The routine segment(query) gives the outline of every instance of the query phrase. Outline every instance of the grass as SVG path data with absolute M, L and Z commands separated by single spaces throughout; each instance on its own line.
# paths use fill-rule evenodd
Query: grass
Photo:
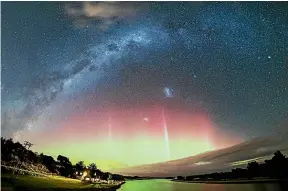
M 118 187 L 114 185 L 105 184 L 101 183 L 92 183 L 82 182 L 79 180 L 61 177 L 59 176 L 42 177 L 38 177 L 23 175 L 17 176 L 15 180 L 10 181 L 10 175 L 1 174 L 1 188 L 11 188 L 23 190 L 41 190 L 45 189 L 52 190 L 85 190 L 116 190 Z

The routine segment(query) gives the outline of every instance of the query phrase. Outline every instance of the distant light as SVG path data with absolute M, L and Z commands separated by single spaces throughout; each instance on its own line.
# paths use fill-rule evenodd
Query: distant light
M 145 117 L 143 120 L 148 122 L 149 121 L 148 117 Z
M 83 180 L 85 180 L 86 175 L 87 177 L 87 172 L 85 170 L 82 176 L 81 175 L 81 180 L 85 179 Z
M 268 56 L 268 59 L 271 59 L 271 56 Z
M 198 162 L 194 164 L 196 165 L 202 165 L 211 164 L 211 162 L 206 162 L 202 161 L 204 162 Z

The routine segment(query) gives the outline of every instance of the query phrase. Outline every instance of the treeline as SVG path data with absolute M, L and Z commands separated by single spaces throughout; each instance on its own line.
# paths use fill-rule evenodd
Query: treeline
M 14 143 L 12 139 L 6 139 L 1 136 L 1 165 L 5 165 L 13 167 L 17 166 L 20 162 L 22 164 L 17 168 L 21 168 L 32 169 L 29 167 L 34 166 L 33 171 L 36 171 L 44 173 L 48 172 L 54 174 L 72 178 L 76 178 L 78 176 L 82 176 L 84 171 L 88 172 L 87 173 L 87 177 L 91 178 L 95 178 L 97 177 L 103 180 L 113 179 L 114 180 L 124 180 L 123 176 L 115 174 L 112 174 L 108 172 L 103 172 L 99 169 L 97 167 L 95 163 L 93 163 L 87 166 L 84 163 L 84 161 L 80 161 L 74 165 L 70 162 L 69 158 L 65 156 L 59 155 L 56 160 L 51 156 L 37 153 L 26 149 L 23 145 L 18 142 Z M 1 168 L 3 173 L 8 170 L 4 168 Z
M 177 177 L 177 179 L 184 179 L 188 181 L 191 180 L 198 180 L 202 181 L 207 180 L 223 180 L 242 179 L 263 178 L 270 178 L 283 179 L 288 178 L 288 158 L 286 157 L 285 157 L 279 150 L 275 152 L 273 157 L 269 160 L 265 160 L 264 163 L 258 163 L 255 161 L 251 162 L 247 164 L 247 168 L 244 169 L 240 168 L 232 169 L 232 171 L 228 172 L 215 173 L 199 175 L 187 176 L 186 178 L 182 177 Z
M 125 180 L 146 180 L 153 179 L 157 179 L 160 177 L 146 177 L 132 176 L 124 176 Z

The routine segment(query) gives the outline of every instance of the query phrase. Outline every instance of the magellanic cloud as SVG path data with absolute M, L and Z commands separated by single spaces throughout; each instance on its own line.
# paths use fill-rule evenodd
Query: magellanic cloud
M 136 14 L 140 12 L 147 7 L 147 3 L 121 2 L 84 2 L 79 4 L 71 3 L 65 4 L 65 10 L 68 16 L 73 18 L 75 26 L 80 28 L 95 25 L 99 28 L 104 30 L 117 21 L 125 19 L 131 17 L 136 16 Z

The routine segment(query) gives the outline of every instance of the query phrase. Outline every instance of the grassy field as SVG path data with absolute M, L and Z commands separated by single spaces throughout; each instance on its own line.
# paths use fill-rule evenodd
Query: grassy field
M 105 191 L 110 190 L 116 190 L 118 187 L 114 185 L 96 183 L 96 184 L 82 182 L 79 180 L 61 177 L 60 176 L 42 177 L 26 176 L 22 175 L 11 181 L 9 175 L 2 174 L 1 177 L 1 190 L 12 190 L 10 189 L 19 190 L 84 190 L 82 191 L 89 190 L 101 190 Z

